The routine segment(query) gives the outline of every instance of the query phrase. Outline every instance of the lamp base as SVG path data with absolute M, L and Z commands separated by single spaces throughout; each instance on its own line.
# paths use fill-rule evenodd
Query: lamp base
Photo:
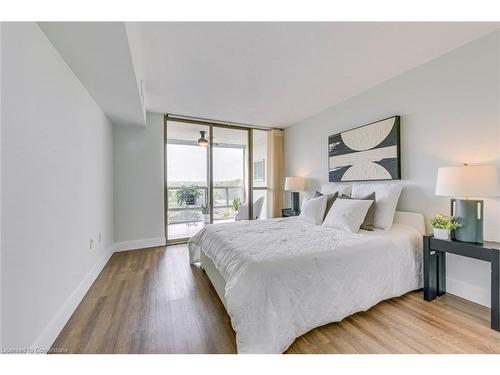
M 451 199 L 451 215 L 455 217 L 462 226 L 454 231 L 453 230 L 452 238 L 456 240 L 464 242 L 483 243 L 483 200 L 477 200 Z
M 291 193 L 292 201 L 292 210 L 296 212 L 299 212 L 300 210 L 300 204 L 299 193 L 297 192 L 293 192 Z

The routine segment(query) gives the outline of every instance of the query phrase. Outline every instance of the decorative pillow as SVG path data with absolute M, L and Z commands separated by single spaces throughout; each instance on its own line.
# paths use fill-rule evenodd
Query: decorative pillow
M 374 204 L 370 205 L 370 207 L 363 222 L 360 227 L 362 229 L 369 231 L 373 231 L 373 227 L 374 217 L 376 197 L 376 196 L 374 192 L 372 193 L 367 195 L 363 197 L 357 198 L 360 200 L 369 200 L 374 201 Z M 354 199 L 347 195 L 343 195 L 339 198 L 344 199 Z
M 374 206 L 374 216 L 373 223 L 374 227 L 386 230 L 390 229 L 392 225 L 396 208 L 403 186 L 402 184 L 396 183 L 361 184 L 358 183 L 353 185 L 351 197 L 357 199 L 359 199 L 371 193 L 375 193 L 376 199 Z
M 340 199 L 337 199 L 333 204 L 322 225 L 328 227 L 343 229 L 355 233 L 359 231 L 360 227 L 363 222 L 370 207 L 373 203 L 373 200 Z
M 323 222 L 327 201 L 327 196 L 323 196 L 315 198 L 305 198 L 303 201 L 301 211 L 299 218 L 300 218 L 308 222 L 313 223 L 318 225 Z
M 349 195 L 351 195 L 352 185 L 353 184 L 346 184 L 330 182 L 331 183 L 326 183 L 321 186 L 321 188 L 320 193 L 325 194 L 332 194 L 337 192 L 340 195 L 344 194 Z
M 324 218 L 326 218 L 326 216 L 330 209 L 333 204 L 334 201 L 339 197 L 339 193 L 337 192 L 336 192 L 332 194 L 327 194 L 327 201 Z M 321 193 L 317 191 L 316 191 L 314 196 L 315 198 L 318 197 L 325 195 Z

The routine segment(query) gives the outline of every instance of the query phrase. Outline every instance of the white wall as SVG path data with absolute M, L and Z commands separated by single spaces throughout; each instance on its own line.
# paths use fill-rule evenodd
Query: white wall
M 360 125 L 397 114 L 401 115 L 402 129 L 402 173 L 406 186 L 399 203 L 399 209 L 421 212 L 428 218 L 438 212 L 448 213 L 449 200 L 445 197 L 435 197 L 434 192 L 437 168 L 441 166 L 458 165 L 463 162 L 493 164 L 500 166 L 500 32 L 497 31 L 468 44 L 424 65 L 390 80 L 306 120 L 285 129 L 285 175 L 300 175 L 308 178 L 311 188 L 319 187 L 321 183 L 328 181 L 327 160 L 327 139 L 329 135 Z M 448 255 L 447 291 L 489 306 L 490 270 L 488 264 L 455 256 Z M 485 204 L 485 239 L 500 241 L 500 199 L 486 199 Z
M 2 257 L 1 270 L 2 292 L 2 344 L 4 348 L 17 347 L 48 348 L 52 343 L 112 252 L 113 234 L 112 127 L 107 118 L 35 23 L 8 23 L 3 25 L 2 77 L 1 201 Z M 89 250 L 89 239 L 94 239 L 95 247 Z
M 2 85 L 2 54 L 3 50 L 2 37 L 2 32 L 3 24 L 4 23 L 0 22 L 0 199 L 1 197 L 1 143 L 2 136 L 1 138 L 2 120 L 2 91 L 1 89 Z M 0 277 L 0 349 L 2 346 L 2 293 L 1 274 Z M 2 258 L 1 243 L 2 243 L 1 238 L 2 238 L 1 233 L 1 213 L 0 215 L 0 273 L 1 271 Z M 0 200 L 0 214 L 1 212 L 1 198 Z
M 113 132 L 114 142 L 114 233 L 116 250 L 124 250 L 155 246 L 159 246 L 165 243 L 164 212 L 164 171 L 163 150 L 164 146 L 163 133 L 163 115 L 147 113 L 146 128 L 114 126 Z

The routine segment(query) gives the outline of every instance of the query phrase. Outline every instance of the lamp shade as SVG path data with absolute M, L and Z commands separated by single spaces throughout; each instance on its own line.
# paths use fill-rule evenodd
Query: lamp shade
M 304 191 L 305 189 L 305 179 L 301 177 L 295 176 L 291 176 L 293 177 L 286 177 L 285 182 L 285 190 L 288 191 Z
M 442 167 L 438 169 L 437 180 L 435 194 L 442 196 L 447 196 L 464 198 L 471 197 L 494 197 L 499 196 L 500 191 L 499 186 L 497 167 L 493 165 L 477 166 L 469 166 L 468 165 L 455 167 Z

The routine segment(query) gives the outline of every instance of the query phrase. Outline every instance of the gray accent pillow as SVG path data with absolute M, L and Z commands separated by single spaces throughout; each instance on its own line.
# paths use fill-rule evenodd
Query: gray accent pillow
M 332 194 L 327 194 L 327 204 L 326 206 L 324 218 L 326 218 L 327 215 L 335 200 L 339 197 L 339 193 L 337 192 L 336 192 Z M 317 191 L 316 190 L 314 196 L 315 198 L 325 195 Z
M 374 225 L 375 200 L 375 192 L 373 192 L 369 194 L 359 198 L 351 198 L 350 196 L 346 195 L 345 194 L 340 197 L 340 199 L 346 199 L 367 200 L 373 200 L 373 202 L 368 210 L 367 214 L 360 228 L 369 231 L 373 231 Z

